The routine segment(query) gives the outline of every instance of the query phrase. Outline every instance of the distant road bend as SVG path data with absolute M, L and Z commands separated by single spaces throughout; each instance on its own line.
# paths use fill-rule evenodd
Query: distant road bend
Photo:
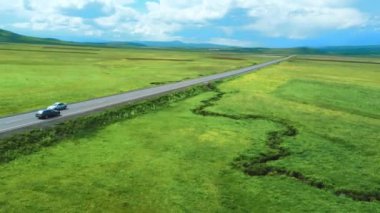
M 70 104 L 68 109 L 60 112 L 62 116 L 45 120 L 40 120 L 35 117 L 35 112 L 31 112 L 8 117 L 0 118 L 0 136 L 4 136 L 14 132 L 35 127 L 47 126 L 81 115 L 87 114 L 94 111 L 98 111 L 104 109 L 134 101 L 141 100 L 169 93 L 173 91 L 184 89 L 192 86 L 206 83 L 234 76 L 255 71 L 265 67 L 285 61 L 293 57 L 293 56 L 286 57 L 261 64 L 222 73 L 175 83 L 168 84 L 155 87 L 138 90 L 116 95 Z

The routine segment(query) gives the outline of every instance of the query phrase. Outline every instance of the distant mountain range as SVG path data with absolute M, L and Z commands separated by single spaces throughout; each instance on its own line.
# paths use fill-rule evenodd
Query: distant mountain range
M 71 44 L 71 42 L 66 42 L 58 40 L 59 39 L 41 38 L 33 37 L 21 35 L 8 31 L 0 29 L 0 42 L 19 43 L 41 44 Z
M 203 43 L 196 44 L 180 42 L 180 41 L 159 42 L 149 41 L 127 42 L 72 42 L 49 38 L 41 38 L 21 35 L 8 31 L 0 29 L 0 42 L 11 43 L 39 44 L 54 45 L 88 46 L 110 47 L 117 48 L 129 48 L 133 47 L 138 48 L 170 48 L 203 49 L 209 49 L 222 51 L 245 52 L 267 54 L 305 54 L 350 55 L 380 56 L 380 45 L 362 46 L 338 46 L 314 48 L 307 47 L 285 48 L 247 48 L 227 46 L 213 44 Z
M 322 47 L 316 48 L 306 47 L 284 48 L 234 48 L 233 51 L 240 52 L 246 52 L 262 54 L 284 54 L 288 55 L 291 54 L 295 55 L 299 54 L 299 55 L 303 54 L 316 55 L 334 55 L 357 56 L 373 56 L 380 57 L 380 45 L 371 45 L 367 46 L 340 46 Z M 224 51 L 231 51 L 229 50 L 221 50 Z
M 130 46 L 138 47 L 142 47 L 161 48 L 184 48 L 201 49 L 222 48 L 232 48 L 232 47 L 214 44 L 202 43 L 186 43 L 179 41 L 169 41 L 165 42 L 153 41 L 138 41 L 136 42 L 110 42 L 90 43 L 83 43 L 81 44 L 92 45 L 106 46 L 113 47 L 132 47 Z
M 37 44 L 60 45 L 68 45 L 91 46 L 114 47 L 122 48 L 129 47 L 144 47 L 167 48 L 229 48 L 226 46 L 219 45 L 213 44 L 193 44 L 185 43 L 178 41 L 160 42 L 150 41 L 128 42 L 72 42 L 49 38 L 41 38 L 21 35 L 8 31 L 0 29 L 0 42 L 15 43 Z
M 195 48 L 203 49 L 205 48 L 210 49 L 229 48 L 233 48 L 230 46 L 222 45 L 206 43 L 186 43 L 179 41 L 157 42 L 153 41 L 142 41 L 139 43 L 141 43 L 149 47 L 173 48 Z
M 36 44 L 57 45 L 64 45 L 85 46 L 97 46 L 124 47 L 132 47 L 136 46 L 140 47 L 146 45 L 130 42 L 111 42 L 97 43 L 75 42 L 64 41 L 56 39 L 48 38 L 42 38 L 27 36 L 22 35 L 1 29 L 0 30 L 0 42 L 15 43 Z

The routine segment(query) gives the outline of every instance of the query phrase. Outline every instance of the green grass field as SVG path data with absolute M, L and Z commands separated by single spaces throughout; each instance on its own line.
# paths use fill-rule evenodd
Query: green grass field
M 209 51 L 195 51 L 140 49 L 124 49 L 104 48 L 82 47 L 0 44 L 0 116 L 23 112 L 45 107 L 57 101 L 71 103 L 124 92 L 136 89 L 148 87 L 167 82 L 177 81 L 212 74 L 267 61 L 274 58 L 250 54 L 221 53 Z
M 81 211 L 114 212 L 303 212 L 380 212 L 380 175 L 379 112 L 380 73 L 379 65 L 371 64 L 298 60 L 293 60 L 218 84 L 214 90 L 172 105 L 168 108 L 132 119 L 110 125 L 96 132 L 90 132 L 27 156 L 22 156 L 11 162 L 0 166 L 0 210 L 4 212 L 46 211 L 63 212 Z

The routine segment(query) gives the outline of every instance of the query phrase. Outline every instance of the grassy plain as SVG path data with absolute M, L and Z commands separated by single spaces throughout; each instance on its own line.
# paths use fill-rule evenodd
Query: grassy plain
M 379 119 L 380 113 L 379 109 L 380 79 L 379 65 L 369 64 L 352 64 L 332 62 L 314 62 L 298 60 L 282 64 L 280 67 L 271 67 L 255 75 L 246 75 L 238 81 L 231 81 L 221 86 L 228 91 L 235 91 L 239 95 L 230 95 L 219 102 L 215 110 L 246 114 L 252 113 L 270 117 L 280 118 L 297 128 L 299 133 L 295 138 L 285 140 L 283 146 L 289 149 L 290 155 L 276 161 L 268 162 L 273 166 L 286 168 L 292 171 L 299 171 L 306 176 L 320 181 L 337 191 L 351 190 L 357 192 L 375 192 L 379 195 L 380 188 L 378 171 L 380 170 L 380 165 L 376 163 L 380 161 L 380 152 L 379 135 L 380 123 Z M 250 104 L 233 104 L 245 102 Z
M 0 116 L 43 108 L 56 101 L 73 102 L 119 93 L 141 88 L 153 86 L 162 83 L 182 80 L 212 74 L 267 61 L 274 58 L 248 54 L 220 53 L 213 51 L 193 51 L 146 49 L 126 49 L 56 46 L 10 44 L 2 43 L 0 47 Z
M 222 83 L 214 90 L 172 105 L 166 109 L 110 125 L 101 130 L 69 140 L 31 155 L 21 157 L 9 163 L 0 166 L 0 209 L 5 212 L 20 211 L 56 211 L 169 212 L 375 212 L 380 212 L 380 203 L 378 197 L 380 190 L 380 154 L 379 133 L 380 125 L 377 99 L 380 89 L 379 65 L 295 60 L 275 66 Z M 296 130 L 293 134 L 283 135 L 274 142 L 272 136 L 282 131 L 288 125 Z M 271 172 L 258 174 L 255 170 L 259 163 L 262 168 L 271 168 Z M 263 159 L 281 153 L 279 158 Z M 279 143 L 272 147 L 269 143 Z M 373 196 L 370 200 L 364 199 Z

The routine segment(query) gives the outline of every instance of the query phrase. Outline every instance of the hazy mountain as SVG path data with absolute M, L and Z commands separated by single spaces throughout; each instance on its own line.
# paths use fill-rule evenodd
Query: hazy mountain
M 8 31 L 0 29 L 0 42 L 19 43 L 40 44 L 73 45 L 80 45 L 112 47 L 117 47 L 121 48 L 126 47 L 142 47 L 165 48 L 227 48 L 226 46 L 213 44 L 202 43 L 198 44 L 186 43 L 178 41 L 158 42 L 160 41 L 146 41 L 126 42 L 122 41 L 118 42 L 69 42 L 56 39 L 46 38 L 41 38 L 26 36 L 18 34 Z
M 99 43 L 81 42 L 72 42 L 49 38 L 42 38 L 27 36 L 22 35 L 18 34 L 8 31 L 0 29 L 0 42 L 17 43 L 38 44 L 59 45 L 64 45 L 85 46 L 95 46 L 116 47 L 133 47 L 137 46 L 138 47 L 145 46 L 145 45 L 137 43 L 131 42 L 103 42 Z
M 179 41 L 170 41 L 166 42 L 148 41 L 126 42 L 100 42 L 96 43 L 90 42 L 71 42 L 48 38 L 41 38 L 26 36 L 0 29 L 0 42 L 17 43 L 39 44 L 62 45 L 91 46 L 122 48 L 135 47 L 139 48 L 143 47 L 152 48 L 176 48 L 199 49 L 209 49 L 221 51 L 248 52 L 247 53 L 276 54 L 309 54 L 316 55 L 314 54 L 339 55 L 357 55 L 376 56 L 380 56 L 380 45 L 364 46 L 338 46 L 315 48 L 304 47 L 290 48 L 247 48 L 233 47 L 214 44 L 202 43 L 197 44 L 195 43 L 186 43 Z
M 71 44 L 71 42 L 66 42 L 58 40 L 59 39 L 41 38 L 33 37 L 21 35 L 8 31 L 0 29 L 0 42 L 20 43 L 42 44 Z
M 141 43 L 147 46 L 152 47 L 171 48 L 199 48 L 204 49 L 204 48 L 208 49 L 213 48 L 230 48 L 227 46 L 214 44 L 206 43 L 186 43 L 179 41 L 169 41 L 165 42 L 153 41 L 141 41 L 138 43 Z
M 319 49 L 327 54 L 347 55 L 365 55 L 380 56 L 380 45 L 371 45 L 369 46 L 349 46 L 327 47 L 321 48 Z

